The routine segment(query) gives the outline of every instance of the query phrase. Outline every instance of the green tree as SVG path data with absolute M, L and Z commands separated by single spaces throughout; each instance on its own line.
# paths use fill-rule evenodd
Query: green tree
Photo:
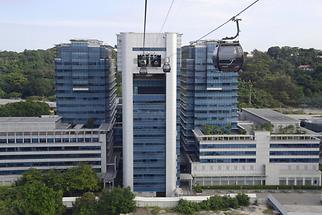
M 0 106 L 0 117 L 34 117 L 34 116 L 38 117 L 42 115 L 48 115 L 50 114 L 50 110 L 49 106 L 45 103 L 41 102 L 37 102 L 27 101 L 25 102 L 19 102 L 11 103 L 4 105 Z
M 103 191 L 98 202 L 98 208 L 99 214 L 118 215 L 121 213 L 130 213 L 134 211 L 136 207 L 134 199 L 135 195 L 131 192 L 130 188 L 115 188 L 110 191 Z
M 98 213 L 97 209 L 97 204 L 96 197 L 93 193 L 87 192 L 82 195 L 82 197 L 77 199 L 73 208 L 73 215 L 97 215 Z
M 221 196 L 216 195 L 214 196 L 213 196 L 209 198 L 210 204 L 211 209 L 215 211 L 220 210 L 226 210 L 228 209 L 228 205 Z
M 195 214 L 198 210 L 199 212 L 200 208 L 198 204 L 198 203 L 191 202 L 183 199 L 180 199 L 177 206 L 176 205 L 175 211 L 181 214 L 190 215 Z
M 12 203 L 15 198 L 16 194 L 16 190 L 14 187 L 4 186 L 0 186 L 0 215 L 18 215 L 18 214 L 14 209 L 12 206 Z
M 55 49 L 49 49 L 47 50 L 26 50 L 20 53 L 14 52 L 8 52 L 6 51 L 0 52 L 0 88 L 6 93 L 5 97 L 21 96 L 24 98 L 30 96 L 50 96 L 54 95 L 54 67 Z
M 31 169 L 27 172 L 23 174 L 23 176 L 15 183 L 19 186 L 22 186 L 28 183 L 38 182 L 44 184 L 48 187 L 54 190 L 60 190 L 64 192 L 64 196 L 79 196 L 86 192 L 97 191 L 100 187 L 100 181 L 98 177 L 95 172 L 90 165 L 85 164 L 81 164 L 80 166 L 75 167 L 65 170 L 45 170 Z
M 22 177 L 21 177 L 16 181 L 16 185 L 19 186 L 23 186 L 24 184 L 36 182 L 44 182 L 43 170 L 42 172 L 42 170 L 31 168 L 33 169 L 31 169 L 23 174 Z
M 99 188 L 99 183 L 100 181 L 96 173 L 90 165 L 82 164 L 80 166 L 74 167 L 67 170 L 64 176 L 65 177 L 66 185 L 66 192 L 71 194 L 72 195 L 77 195 L 81 194 L 85 192 L 97 191 Z
M 242 206 L 249 206 L 250 204 L 250 200 L 249 196 L 243 193 L 238 193 L 236 196 L 236 198 L 238 202 L 239 205 Z
M 0 86 L 0 98 L 6 97 L 4 96 L 6 95 L 5 91 L 2 90 Z
M 61 191 L 57 191 L 57 192 L 43 184 L 39 182 L 32 183 L 28 183 L 22 186 L 16 187 L 17 191 L 15 198 L 10 206 L 19 214 L 30 215 L 57 215 L 62 214 L 64 210 L 64 206 L 62 204 L 62 199 L 63 195 Z

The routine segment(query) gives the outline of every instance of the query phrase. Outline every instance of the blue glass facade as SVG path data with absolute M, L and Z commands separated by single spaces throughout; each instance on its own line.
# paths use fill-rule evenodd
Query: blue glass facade
M 134 170 L 134 175 L 133 179 L 134 187 L 134 191 L 139 192 L 165 192 L 166 178 L 166 153 L 166 94 L 166 82 L 164 73 L 150 77 L 142 76 L 138 75 L 134 75 L 133 82 L 133 104 L 134 134 L 133 138 Z
M 115 100 L 116 96 L 115 70 L 115 64 L 112 58 L 112 47 L 107 46 L 103 46 L 101 42 L 96 40 L 71 40 L 71 44 L 62 44 L 57 46 L 57 57 L 55 61 L 56 77 L 56 90 L 57 112 L 63 118 L 63 122 L 78 124 L 79 123 L 83 124 L 90 123 L 95 125 L 99 125 L 104 122 L 109 123 L 114 121 L 116 106 Z
M 238 73 L 234 72 L 221 72 L 215 69 L 212 58 L 216 43 L 211 41 L 204 41 L 194 45 L 182 47 L 182 65 L 180 77 L 180 103 L 181 109 L 180 113 L 181 133 L 181 143 L 184 144 L 189 151 L 198 153 L 198 146 L 193 135 L 192 131 L 194 128 L 201 127 L 208 125 L 225 126 L 230 124 L 234 127 L 237 121 L 237 101 L 238 79 Z

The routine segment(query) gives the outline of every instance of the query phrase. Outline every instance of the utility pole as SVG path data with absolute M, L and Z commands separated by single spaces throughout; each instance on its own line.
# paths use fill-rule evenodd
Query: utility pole
M 252 103 L 252 84 L 250 80 L 248 81 L 249 85 L 249 102 L 248 100 L 250 106 Z

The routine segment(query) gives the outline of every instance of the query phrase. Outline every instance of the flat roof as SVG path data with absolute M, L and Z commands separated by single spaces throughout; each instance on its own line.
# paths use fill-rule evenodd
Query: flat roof
M 282 214 L 289 215 L 321 215 L 322 213 L 322 207 L 320 201 L 320 193 L 318 192 L 316 193 L 278 193 L 270 194 L 268 197 L 279 210 L 281 210 Z
M 258 117 L 268 121 L 272 123 L 299 123 L 299 121 L 295 119 L 285 115 L 281 113 L 268 108 L 263 108 L 259 109 L 255 108 L 243 108 L 242 111 L 245 111 L 254 115 Z
M 0 117 L 0 123 L 53 123 L 61 119 L 61 117 L 56 115 L 51 115 L 53 116 L 49 116 L 33 117 Z

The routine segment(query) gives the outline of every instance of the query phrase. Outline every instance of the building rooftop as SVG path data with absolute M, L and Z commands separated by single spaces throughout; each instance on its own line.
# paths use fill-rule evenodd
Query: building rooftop
M 258 108 L 243 108 L 242 111 L 245 111 L 256 116 L 265 120 L 273 124 L 276 123 L 281 123 L 285 124 L 288 123 L 290 124 L 299 123 L 299 121 L 293 118 L 287 116 L 283 114 L 268 108 L 256 109 Z
M 0 117 L 0 126 L 6 123 L 42 123 L 53 123 L 58 121 L 62 118 L 61 117 L 56 115 L 53 115 L 51 116 L 32 117 Z
M 320 201 L 320 193 L 276 193 L 274 194 L 269 194 L 268 198 L 271 204 L 272 204 L 284 215 L 321 215 L 322 213 L 322 209 Z
M 56 129 L 56 125 L 60 123 L 61 117 L 57 116 L 42 116 L 40 117 L 0 117 L 0 132 L 19 132 L 30 131 L 49 130 Z
M 91 128 L 87 128 L 82 124 L 76 124 L 65 123 L 61 122 L 62 117 L 55 115 L 47 115 L 49 116 L 33 117 L 0 117 L 0 132 L 27 132 L 38 131 L 61 130 L 87 130 L 87 129 L 91 130 L 110 131 L 112 128 L 112 124 L 107 123 L 103 123 L 97 127 Z

